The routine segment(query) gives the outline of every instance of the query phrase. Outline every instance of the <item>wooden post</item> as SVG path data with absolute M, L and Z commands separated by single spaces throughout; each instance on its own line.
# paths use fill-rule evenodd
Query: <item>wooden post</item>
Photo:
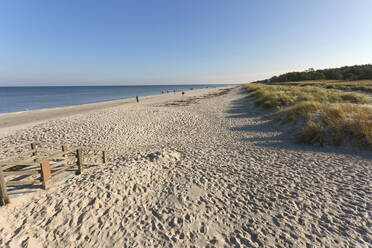
M 77 158 L 77 162 L 78 170 L 77 174 L 82 174 L 83 164 L 82 155 L 82 151 L 79 147 L 76 152 L 77 152 L 76 156 Z
M 2 168 L 0 168 L 0 206 L 8 204 L 10 201 L 7 193 L 6 184 L 3 173 Z
M 102 163 L 105 164 L 106 162 L 106 151 L 102 151 Z
M 37 157 L 37 147 L 36 143 L 31 143 L 31 148 L 33 152 L 32 155 L 34 158 L 35 156 L 34 161 L 35 163 L 37 160 L 36 155 Z
M 67 150 L 65 145 L 62 145 L 62 152 L 65 152 Z M 67 157 L 67 154 L 63 154 L 63 157 Z
M 42 186 L 44 190 L 50 188 L 49 181 L 49 180 L 51 177 L 51 173 L 49 161 L 45 161 L 41 163 L 40 164 L 41 170 L 41 174 Z

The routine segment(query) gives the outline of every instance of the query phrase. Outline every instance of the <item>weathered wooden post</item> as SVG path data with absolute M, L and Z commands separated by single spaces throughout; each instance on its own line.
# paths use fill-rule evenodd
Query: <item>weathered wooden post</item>
M 7 193 L 6 184 L 3 173 L 2 168 L 0 168 L 0 205 L 5 205 L 9 203 L 9 198 Z
M 62 152 L 65 152 L 67 150 L 65 145 L 62 145 Z M 67 157 L 67 154 L 63 154 L 63 157 Z
M 40 164 L 41 170 L 41 174 L 42 186 L 44 190 L 50 188 L 49 181 L 49 180 L 51 177 L 51 171 L 49 161 L 45 161 L 41 163 Z
M 33 152 L 32 151 L 32 156 L 35 157 L 34 160 L 35 163 L 37 160 L 37 156 L 36 158 L 37 154 L 37 144 L 33 142 L 32 144 L 31 142 L 31 148 Z
M 76 152 L 77 152 L 76 156 L 77 158 L 77 162 L 78 170 L 77 174 L 82 174 L 83 166 L 82 155 L 82 151 L 80 147 Z
M 102 163 L 105 164 L 106 162 L 106 151 L 102 151 Z

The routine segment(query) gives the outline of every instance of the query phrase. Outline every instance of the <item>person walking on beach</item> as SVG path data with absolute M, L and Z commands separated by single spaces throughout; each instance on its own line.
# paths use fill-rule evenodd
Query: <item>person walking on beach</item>
M 137 104 L 139 101 L 139 97 L 137 95 L 136 98 Z

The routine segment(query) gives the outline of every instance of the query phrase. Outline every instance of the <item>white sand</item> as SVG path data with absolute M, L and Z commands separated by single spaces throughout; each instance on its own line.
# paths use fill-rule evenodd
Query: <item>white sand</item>
M 25 123 L 9 118 L 12 124 L 0 129 L 2 136 L 0 144 L 4 146 L 35 139 L 59 143 L 89 145 L 108 149 L 110 158 L 106 168 L 92 167 L 55 188 L 47 191 L 42 190 L 14 199 L 8 206 L 0 208 L 0 247 L 151 247 L 230 246 L 277 247 L 349 247 L 369 247 L 372 242 L 372 156 L 367 152 L 348 151 L 340 149 L 323 148 L 295 145 L 277 124 L 263 118 L 262 113 L 245 100 L 240 88 L 234 88 L 229 94 L 196 100 L 185 106 L 178 106 L 164 103 L 215 92 L 219 89 L 209 89 L 187 92 L 185 96 L 174 94 L 147 97 L 138 104 L 132 99 L 119 101 L 127 103 L 103 106 L 98 104 L 88 110 L 78 110 L 53 116 L 54 110 L 48 110 L 49 114 Z

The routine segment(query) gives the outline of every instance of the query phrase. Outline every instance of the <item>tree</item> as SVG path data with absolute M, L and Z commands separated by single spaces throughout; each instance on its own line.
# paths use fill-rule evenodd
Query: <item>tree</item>
M 273 82 L 285 82 L 294 81 L 317 80 L 321 80 L 325 79 L 330 80 L 365 80 L 367 79 L 372 80 L 372 64 L 365 64 L 367 65 L 362 65 L 346 66 L 338 68 L 334 68 L 319 70 L 314 70 L 312 67 L 302 72 L 291 72 L 282 74 L 278 76 L 274 76 L 270 79 L 272 83 Z

